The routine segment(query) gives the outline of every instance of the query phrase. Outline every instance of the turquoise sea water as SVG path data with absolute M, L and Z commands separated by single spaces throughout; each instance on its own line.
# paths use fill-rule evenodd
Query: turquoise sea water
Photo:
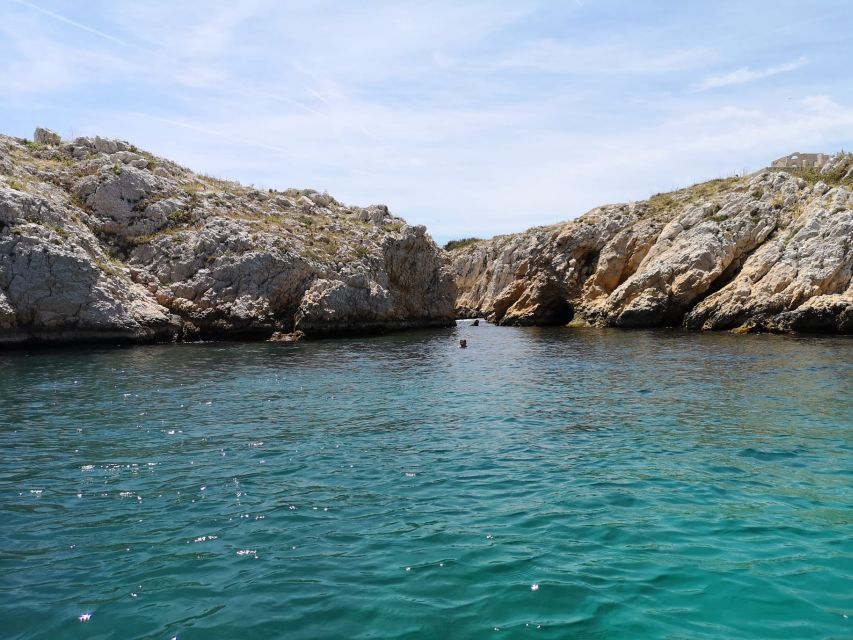
M 297 344 L 207 344 L 0 354 L 0 639 L 478 638 L 853 638 L 853 341 L 847 338 L 804 338 L 663 332 L 501 328 L 486 325 L 372 338 L 319 341 Z M 470 341 L 467 351 L 455 347 L 460 336 Z

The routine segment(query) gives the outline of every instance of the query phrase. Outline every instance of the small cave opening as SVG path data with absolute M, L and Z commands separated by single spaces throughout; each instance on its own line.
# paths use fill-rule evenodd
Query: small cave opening
M 561 299 L 554 302 L 550 310 L 550 319 L 548 323 L 554 325 L 566 325 L 574 318 L 574 310 L 571 304 L 567 300 Z
M 545 325 L 564 325 L 569 323 L 574 317 L 574 310 L 572 305 L 566 297 L 566 293 L 561 286 L 552 285 L 545 287 L 541 294 L 539 309 L 536 315 L 536 324 Z

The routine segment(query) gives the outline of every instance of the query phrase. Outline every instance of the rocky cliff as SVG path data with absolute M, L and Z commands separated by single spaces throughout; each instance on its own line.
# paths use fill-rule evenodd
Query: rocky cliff
M 382 206 L 346 207 L 330 196 L 309 190 L 260 190 L 198 174 L 118 140 L 81 138 L 65 143 L 50 131 L 38 130 L 32 142 L 0 135 L 0 344 L 37 341 L 120 340 L 140 341 L 228 337 L 268 337 L 275 332 L 300 331 L 310 335 L 452 324 L 455 285 L 442 252 L 421 227 L 408 225 Z
M 545 324 L 568 323 L 626 327 L 684 326 L 691 329 L 753 331 L 853 332 L 853 154 L 837 154 L 818 169 L 773 168 L 748 176 L 712 181 L 640 202 L 599 207 L 573 221 L 475 243 L 453 252 L 458 291 L 457 310 L 460 315 L 483 315 L 500 324 Z

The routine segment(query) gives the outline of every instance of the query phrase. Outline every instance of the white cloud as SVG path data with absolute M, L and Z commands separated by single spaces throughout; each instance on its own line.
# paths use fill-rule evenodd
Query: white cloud
M 761 70 L 753 70 L 748 67 L 742 67 L 734 71 L 723 74 L 710 76 L 704 79 L 698 86 L 698 90 L 702 91 L 729 86 L 746 84 L 757 80 L 793 71 L 801 68 L 808 64 L 808 58 L 802 57 L 794 61 L 774 66 Z
M 850 140 L 853 97 L 843 83 L 806 87 L 800 74 L 782 97 L 747 87 L 734 103 L 725 92 L 689 91 L 698 71 L 726 56 L 748 61 L 750 42 L 720 28 L 728 39 L 692 45 L 695 39 L 668 25 L 550 25 L 543 29 L 538 5 L 439 1 L 426 6 L 416 4 L 282 3 L 277 0 L 255 0 L 237 5 L 185 2 L 107 3 L 96 13 L 50 5 L 56 16 L 29 9 L 30 1 L 15 4 L 0 23 L 0 85 L 6 90 L 0 112 L 4 122 L 27 123 L 20 136 L 36 125 L 120 137 L 201 172 L 271 187 L 313 187 L 353 204 L 383 202 L 413 223 L 426 225 L 438 239 L 509 232 L 573 217 L 600 203 L 634 199 L 747 167 L 756 168 L 789 151 L 831 151 Z M 704 80 L 705 89 L 747 82 L 804 66 L 805 58 L 756 72 L 754 66 Z

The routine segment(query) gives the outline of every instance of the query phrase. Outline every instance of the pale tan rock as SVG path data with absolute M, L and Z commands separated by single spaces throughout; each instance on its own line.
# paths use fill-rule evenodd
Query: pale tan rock
M 795 325 L 803 327 L 809 318 L 824 317 L 831 308 L 841 314 L 844 299 L 850 305 L 848 290 L 853 272 L 853 258 L 850 245 L 853 240 L 853 210 L 833 211 L 819 200 L 808 203 L 798 217 L 772 241 L 750 256 L 734 279 L 719 291 L 701 302 L 684 320 L 688 327 L 711 329 L 729 328 L 747 321 L 771 329 L 784 329 Z M 826 320 L 821 320 L 813 329 L 820 330 Z
M 501 237 L 451 252 L 458 291 L 457 312 L 467 316 L 481 314 L 500 324 L 574 323 L 630 327 L 677 326 L 699 329 L 730 329 L 747 326 L 749 330 L 850 332 L 850 290 L 853 267 L 853 180 L 846 178 L 853 169 L 853 155 L 838 153 L 821 166 L 821 179 L 811 185 L 788 169 L 776 168 L 745 177 L 702 184 L 670 194 L 660 194 L 646 202 L 597 208 L 572 222 Z

